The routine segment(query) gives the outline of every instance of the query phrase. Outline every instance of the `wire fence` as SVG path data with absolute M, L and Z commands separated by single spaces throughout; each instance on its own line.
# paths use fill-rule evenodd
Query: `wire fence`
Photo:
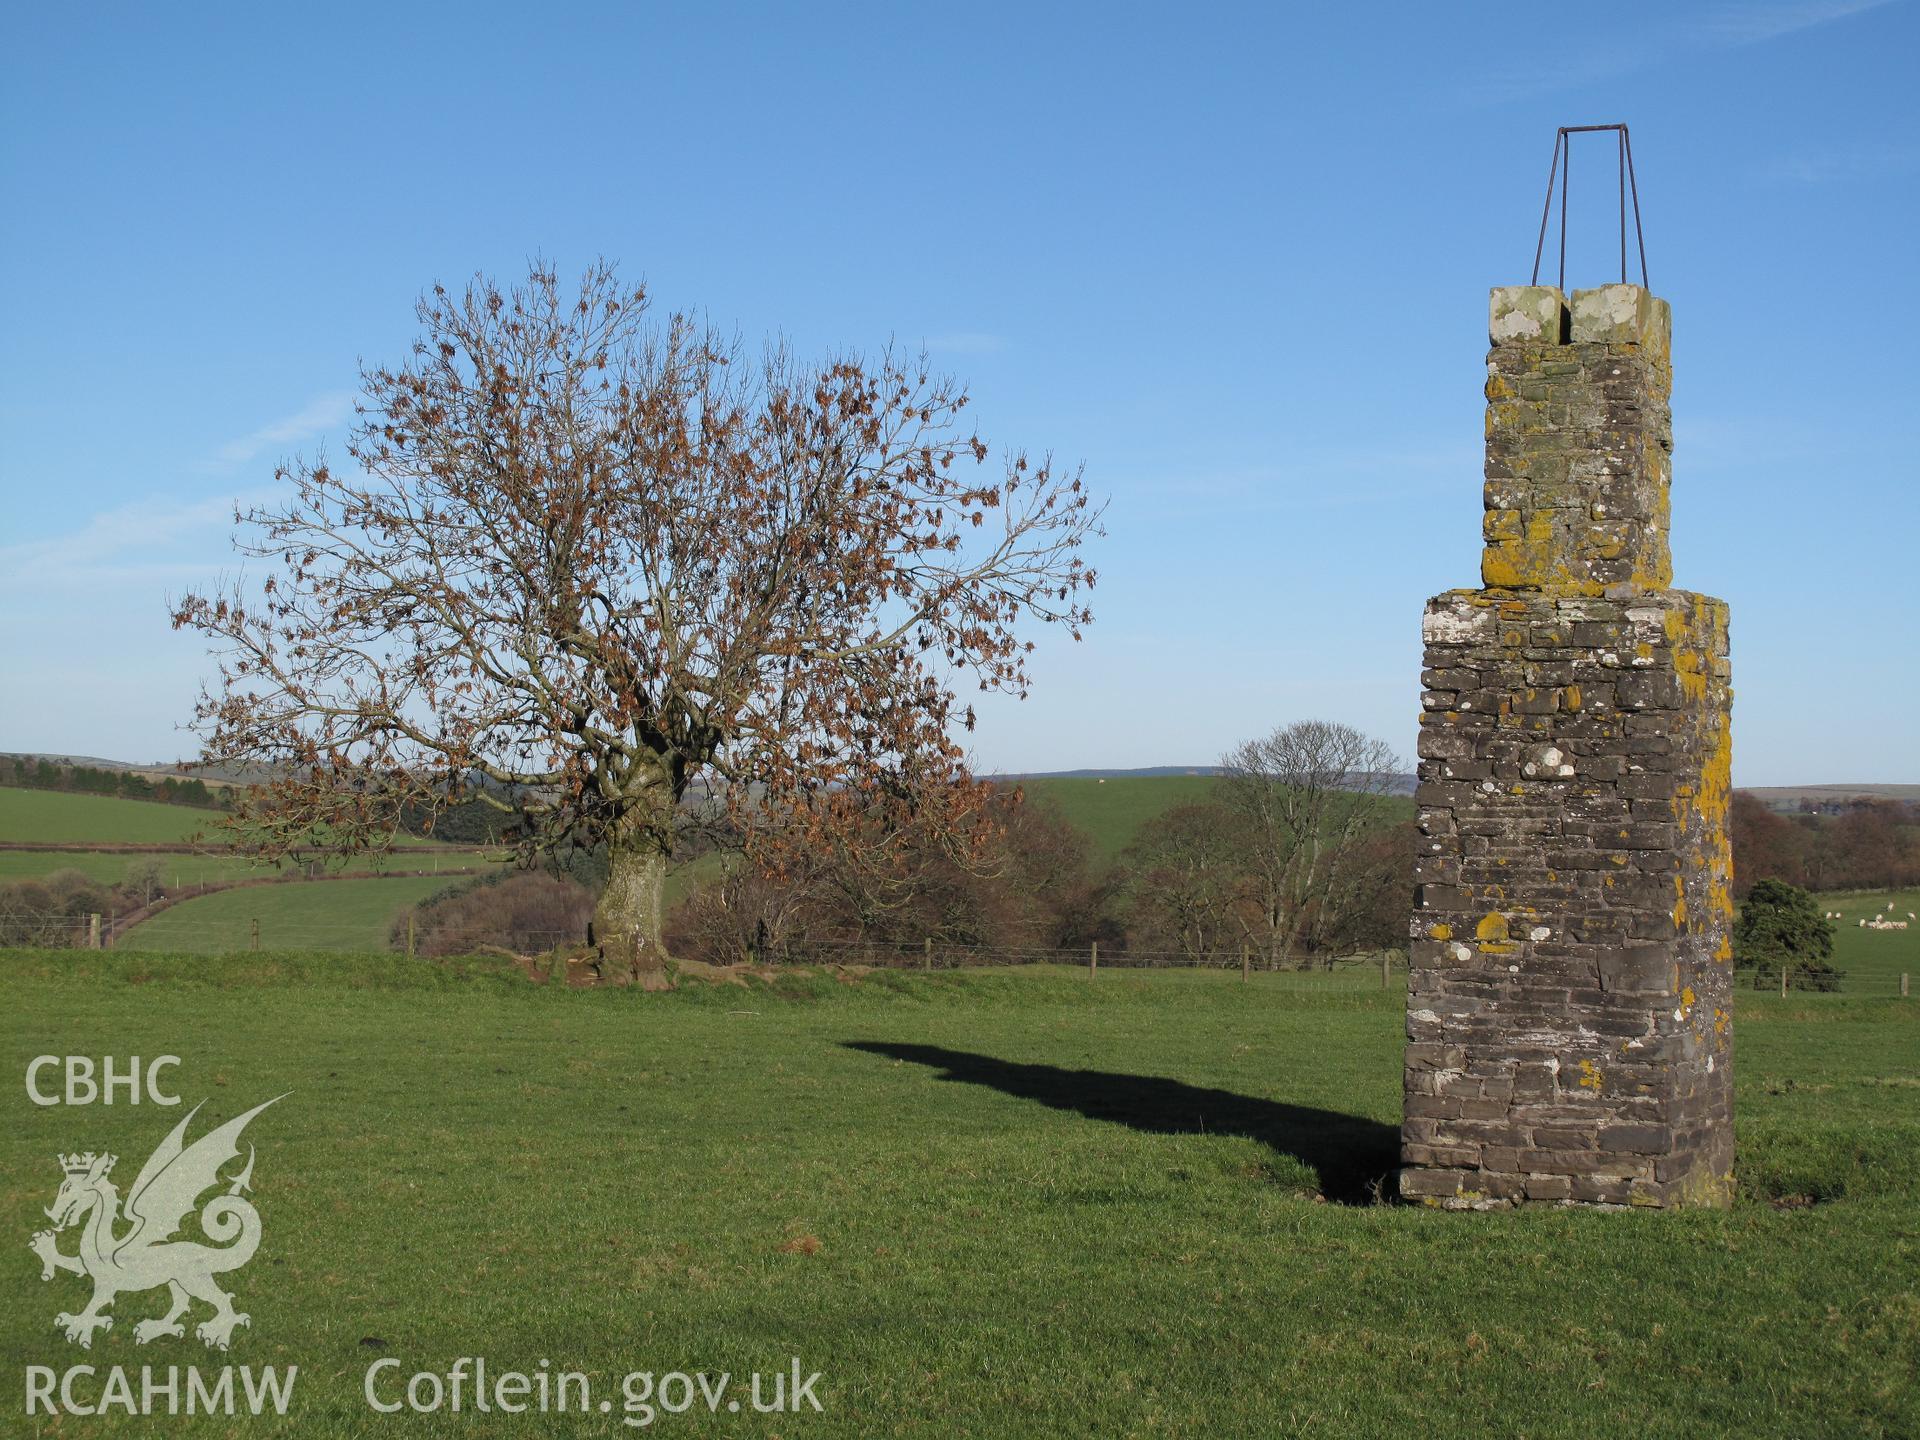
M 1049 966 L 1080 968 L 1096 974 L 1102 970 L 1191 970 L 1283 975 L 1335 984 L 1386 984 L 1406 970 L 1404 953 L 1389 951 L 1360 955 L 1295 957 L 1280 962 L 1246 947 L 1172 951 L 1136 949 L 1101 943 L 1070 947 L 975 945 L 930 938 L 919 942 L 811 938 L 768 946 L 739 958 L 774 964 L 833 964 L 871 968 L 931 971 L 986 967 Z
M 713 961 L 782 967 L 831 966 L 900 970 L 943 971 L 980 968 L 1065 966 L 1091 970 L 1205 970 L 1284 975 L 1331 984 L 1384 984 L 1405 973 L 1405 955 L 1395 952 L 1274 962 L 1247 949 L 1180 951 L 1135 950 L 1102 944 L 1081 947 L 991 946 L 930 939 L 918 943 L 812 937 L 756 947 Z M 148 917 L 44 916 L 0 909 L 0 945 L 39 948 L 178 950 L 196 953 L 241 953 L 266 950 L 403 951 L 407 948 L 398 925 L 349 919 L 279 919 L 263 906 L 263 914 L 189 918 L 181 914 Z M 499 948 L 533 956 L 587 945 L 586 935 L 575 931 L 519 930 L 498 937 Z
M 1313 989 L 1382 988 L 1405 982 L 1407 971 L 1404 953 L 1391 951 L 1333 957 L 1295 957 L 1284 964 L 1238 946 L 1202 951 L 1137 950 L 1102 943 L 1075 947 L 985 946 L 930 939 L 918 943 L 864 939 L 807 938 L 749 948 L 734 955 L 709 957 L 717 963 L 741 962 L 778 968 L 827 966 L 925 972 L 1002 967 L 1071 967 L 1087 972 L 1165 970 L 1228 972 Z M 259 951 L 406 952 L 405 933 L 392 919 L 279 918 L 268 913 L 219 917 L 160 916 L 127 929 L 98 916 L 50 916 L 0 909 L 0 946 L 235 954 Z M 1920 974 L 1920 944 L 1911 957 L 1894 953 L 1843 969 L 1836 992 L 1844 996 L 1913 997 L 1913 979 Z M 530 956 L 586 946 L 585 935 L 573 931 L 527 930 L 499 937 L 499 948 Z M 1759 984 L 1746 971 L 1736 975 L 1736 988 L 1779 997 L 1777 973 Z M 1813 992 L 1795 983 L 1788 993 L 1796 999 Z M 1888 936 L 1893 948 L 1906 936 Z

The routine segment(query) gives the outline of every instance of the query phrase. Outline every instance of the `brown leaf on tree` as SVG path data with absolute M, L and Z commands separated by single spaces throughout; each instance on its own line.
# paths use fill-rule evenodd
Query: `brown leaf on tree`
M 1092 618 L 1080 596 L 1092 580 L 1078 553 L 1100 520 L 1081 479 L 1015 453 L 987 480 L 985 442 L 958 421 L 967 396 L 918 357 L 840 358 L 808 366 L 776 346 L 757 358 L 685 314 L 654 321 L 645 296 L 600 262 L 568 296 L 549 267 L 506 289 L 481 277 L 460 294 L 435 286 L 416 307 L 423 335 L 404 364 L 366 368 L 345 468 L 308 460 L 281 467 L 287 497 L 241 514 L 239 548 L 275 572 L 254 606 L 237 593 L 185 596 L 172 618 L 214 640 L 219 670 L 196 711 L 207 761 L 269 767 L 237 822 L 263 854 L 390 846 L 402 817 L 476 797 L 512 816 L 524 854 L 604 843 L 611 875 L 595 913 L 595 941 L 612 979 L 660 967 L 662 889 L 678 804 L 699 784 L 771 855 L 794 843 L 876 846 L 876 821 L 903 818 L 965 852 L 982 806 L 953 733 L 967 718 L 957 686 L 1025 694 L 1028 627 L 1057 623 L 1076 636 Z

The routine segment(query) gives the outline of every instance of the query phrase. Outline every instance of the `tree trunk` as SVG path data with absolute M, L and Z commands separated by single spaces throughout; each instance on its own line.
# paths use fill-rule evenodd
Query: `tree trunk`
M 604 983 L 624 985 L 637 982 L 652 988 L 662 985 L 667 954 L 661 937 L 664 914 L 664 885 L 672 844 L 672 807 L 668 804 L 638 809 L 620 822 L 608 840 L 609 875 L 593 914 L 591 938 L 598 954 L 601 977 Z

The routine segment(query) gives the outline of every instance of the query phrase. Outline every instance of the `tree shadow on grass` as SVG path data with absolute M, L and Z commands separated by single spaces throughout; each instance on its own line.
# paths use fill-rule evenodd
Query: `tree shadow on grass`
M 1013 1062 L 932 1045 L 850 1040 L 845 1048 L 943 1069 L 942 1079 L 986 1086 L 1014 1096 L 1146 1132 L 1165 1134 L 1222 1134 L 1248 1137 L 1303 1163 L 1318 1176 L 1320 1193 L 1331 1202 L 1363 1205 L 1393 1191 L 1384 1183 L 1398 1163 L 1398 1130 L 1381 1122 L 1335 1111 L 1259 1099 L 1164 1078 Z

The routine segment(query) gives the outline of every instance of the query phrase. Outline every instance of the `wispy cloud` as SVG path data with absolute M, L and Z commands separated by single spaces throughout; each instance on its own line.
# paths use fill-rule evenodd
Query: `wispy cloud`
M 204 580 L 230 559 L 234 510 L 274 498 L 276 488 L 256 486 L 236 498 L 229 494 L 144 499 L 94 513 L 75 529 L 63 534 L 0 545 L 0 589 L 22 595 L 36 588 L 72 594 L 81 589 L 111 590 Z M 220 446 L 209 461 L 192 468 L 209 475 L 221 475 L 278 447 L 291 446 L 336 429 L 352 414 L 355 396 L 350 391 L 320 393 L 300 409 Z
M 1702 36 L 1728 46 L 1761 43 L 1838 21 L 1893 2 L 1889 0 L 1799 0 L 1795 3 L 1717 5 L 1709 8 L 1692 22 Z
M 271 448 L 296 444 L 337 427 L 352 413 L 354 397 L 351 392 L 338 391 L 321 394 L 299 411 L 275 421 L 220 447 L 215 456 L 216 462 L 224 468 L 246 463 Z
M 1897 2 L 1893 0 L 1797 0 L 1793 3 L 1751 5 L 1723 4 L 1688 12 L 1606 42 L 1584 42 L 1575 56 L 1557 56 L 1523 48 L 1515 52 L 1528 60 L 1525 68 L 1483 75 L 1471 83 L 1461 98 L 1473 105 L 1499 104 L 1602 83 L 1674 60 L 1686 54 L 1765 43 L 1844 20 Z
M 1760 163 L 1754 170 L 1755 177 L 1764 182 L 1800 185 L 1882 179 L 1909 174 L 1920 168 L 1920 147 L 1882 143 L 1868 143 L 1855 146 L 1800 146 Z
M 99 512 L 77 529 L 61 535 L 0 546 L 0 589 L 93 587 L 191 577 L 202 578 L 227 555 L 235 505 L 266 498 L 268 491 L 249 496 L 208 498 L 185 501 L 145 500 Z

